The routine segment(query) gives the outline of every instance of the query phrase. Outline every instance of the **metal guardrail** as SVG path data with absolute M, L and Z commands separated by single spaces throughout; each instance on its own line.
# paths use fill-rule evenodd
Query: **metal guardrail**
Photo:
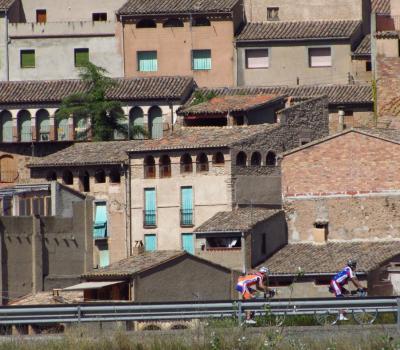
M 290 316 L 299 315 L 314 315 L 319 313 L 334 312 L 344 309 L 348 312 L 361 311 L 371 311 L 379 313 L 386 312 L 397 312 L 397 320 L 400 321 L 400 298 L 394 297 L 380 298 L 368 297 L 362 298 L 330 299 L 258 300 L 245 302 L 239 301 L 191 303 L 147 304 L 121 303 L 65 305 L 33 306 L 8 306 L 0 307 L 0 325 L 44 324 L 117 321 L 132 321 L 179 320 L 228 317 L 237 317 L 240 324 L 246 311 L 254 311 L 258 314 L 286 315 Z

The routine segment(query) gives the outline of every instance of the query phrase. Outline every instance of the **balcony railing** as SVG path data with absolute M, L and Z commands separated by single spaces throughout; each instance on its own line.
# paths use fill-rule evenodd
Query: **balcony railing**
M 144 218 L 143 225 L 145 227 L 156 227 L 156 210 L 144 210 L 143 213 L 143 220 Z
M 180 212 L 180 222 L 181 226 L 193 226 L 193 210 L 191 209 L 181 209 Z

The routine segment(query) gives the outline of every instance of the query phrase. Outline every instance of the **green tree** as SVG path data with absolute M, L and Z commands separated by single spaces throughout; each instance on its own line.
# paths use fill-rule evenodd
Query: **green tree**
M 82 120 L 90 121 L 90 124 L 79 132 L 86 138 L 87 134 L 91 131 L 93 141 L 108 141 L 114 139 L 115 131 L 132 139 L 138 137 L 145 137 L 147 134 L 143 127 L 139 126 L 129 125 L 129 131 L 123 113 L 121 103 L 118 101 L 107 100 L 106 96 L 106 91 L 116 86 L 116 81 L 106 76 L 107 71 L 103 68 L 95 65 L 90 62 L 86 62 L 82 67 L 79 75 L 81 80 L 87 84 L 85 91 L 71 94 L 63 99 L 59 110 L 56 116 L 58 120 L 73 116 L 75 120 Z

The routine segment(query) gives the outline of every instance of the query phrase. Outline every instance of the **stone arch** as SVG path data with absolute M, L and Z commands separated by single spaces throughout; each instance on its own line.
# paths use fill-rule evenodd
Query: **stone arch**
M 209 170 L 209 163 L 207 155 L 205 153 L 201 153 L 197 156 L 196 163 L 196 171 L 199 172 L 208 172 Z
M 88 172 L 89 171 L 84 170 L 79 173 L 79 183 L 80 191 L 83 192 L 90 192 L 90 176 Z
M 212 161 L 214 165 L 221 165 L 225 163 L 225 161 L 224 156 L 222 152 L 218 152 L 213 155 Z
M 162 138 L 163 134 L 163 128 L 162 111 L 160 107 L 158 106 L 153 106 L 149 109 L 148 116 L 149 121 L 148 121 L 150 137 L 153 139 L 157 139 Z
M 168 155 L 164 155 L 160 157 L 159 164 L 159 170 L 160 178 L 171 177 L 171 161 L 169 156 Z
M 20 110 L 17 115 L 18 125 L 18 130 L 19 140 L 22 142 L 31 142 L 32 140 L 31 118 L 31 115 L 29 111 L 25 110 Z
M 4 110 L 0 113 L 1 127 L 1 142 L 12 142 L 13 140 L 13 127 L 12 114 L 8 110 Z
M 40 141 L 49 141 L 50 139 L 50 116 L 49 112 L 45 109 L 41 109 L 36 112 L 36 124 L 37 140 Z
M 272 151 L 269 151 L 266 156 L 266 165 L 269 166 L 276 166 L 276 153 Z
M 244 151 L 240 151 L 236 156 L 236 166 L 239 166 L 243 167 L 247 166 L 247 156 L 245 152 Z
M 180 169 L 181 173 L 192 173 L 193 169 L 192 157 L 187 153 L 186 153 L 182 155 L 180 161 Z
M 73 175 L 71 171 L 69 170 L 64 170 L 62 174 L 62 180 L 64 184 L 69 185 L 73 185 Z
M 139 127 L 144 128 L 144 114 L 142 108 L 135 106 L 130 110 L 129 115 L 129 125 L 130 131 L 129 129 L 130 135 L 130 139 L 143 139 L 144 137 L 145 136 L 140 133 L 138 133 L 136 129 Z
M 147 178 L 155 178 L 156 176 L 155 160 L 153 156 L 149 155 L 145 157 L 144 162 L 144 177 Z
M 261 166 L 261 162 L 262 158 L 260 153 L 257 151 L 255 152 L 253 152 L 251 156 L 251 166 Z

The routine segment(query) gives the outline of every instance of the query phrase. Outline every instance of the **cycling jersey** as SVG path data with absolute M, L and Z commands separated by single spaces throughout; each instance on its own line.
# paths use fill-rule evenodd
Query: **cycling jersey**
M 250 287 L 255 287 L 262 282 L 263 277 L 262 274 L 256 273 L 252 274 L 249 274 L 244 276 L 240 276 L 238 280 L 238 282 L 236 286 L 236 290 L 240 292 L 245 300 L 252 298 L 255 291 L 255 290 Z
M 330 285 L 330 291 L 334 293 L 335 293 L 336 297 L 340 297 L 343 296 L 342 293 L 343 286 L 348 283 L 348 279 L 350 278 L 350 279 L 354 277 L 354 273 L 350 267 L 346 266 L 343 270 L 336 274 L 332 279 Z

